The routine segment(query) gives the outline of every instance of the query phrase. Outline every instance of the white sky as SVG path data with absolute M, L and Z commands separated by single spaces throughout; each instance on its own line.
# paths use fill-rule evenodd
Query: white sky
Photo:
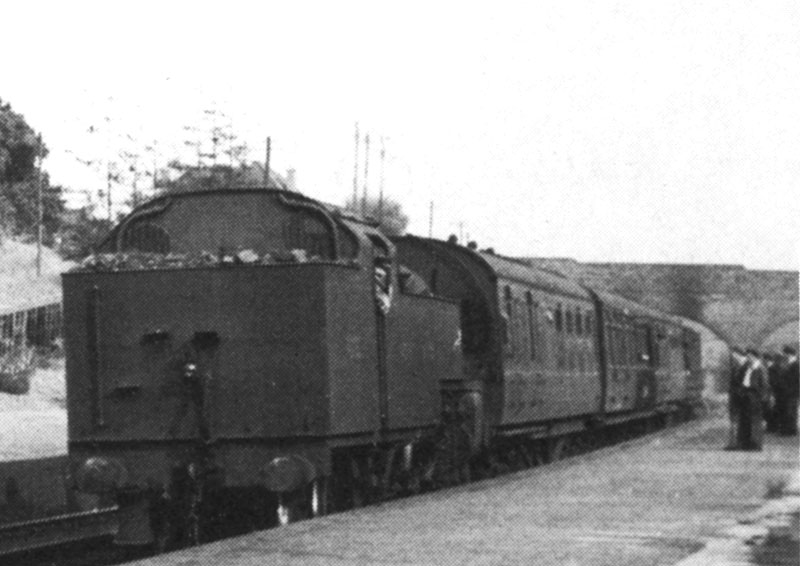
M 129 134 L 142 146 L 157 140 L 161 162 L 183 151 L 184 128 L 213 106 L 230 116 L 238 133 L 252 145 L 254 159 L 263 159 L 265 136 L 272 136 L 272 167 L 278 171 L 296 168 L 299 189 L 314 197 L 341 204 L 352 192 L 354 121 L 371 134 L 370 192 L 378 193 L 378 138 L 386 136 L 385 194 L 401 202 L 412 219 L 409 231 L 427 235 L 429 202 L 435 201 L 434 236 L 460 232 L 507 255 L 568 256 L 583 261 L 741 263 L 750 268 L 797 269 L 800 212 L 800 2 L 788 1 L 586 1 L 546 2 L 394 2 L 115 2 L 19 2 L 2 7 L 0 96 L 42 133 L 52 155 L 44 162 L 54 181 L 77 191 L 71 202 L 85 202 L 79 191 L 101 189 L 105 177 L 72 157 L 100 160 Z

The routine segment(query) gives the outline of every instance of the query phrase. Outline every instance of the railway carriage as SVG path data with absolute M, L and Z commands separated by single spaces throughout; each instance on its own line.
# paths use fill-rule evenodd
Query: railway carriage
M 698 359 L 688 354 L 691 332 L 680 325 L 678 319 L 609 293 L 594 291 L 560 275 L 491 253 L 435 240 L 406 236 L 396 239 L 399 260 L 419 274 L 433 291 L 460 302 L 465 372 L 461 382 L 451 390 L 460 390 L 470 406 L 484 407 L 481 420 L 472 423 L 473 435 L 500 452 L 500 460 L 522 451 L 525 458 L 549 459 L 564 448 L 566 442 L 585 442 L 581 434 L 609 424 L 645 420 L 655 416 L 683 411 L 700 397 L 698 389 L 689 387 L 688 375 L 698 375 Z

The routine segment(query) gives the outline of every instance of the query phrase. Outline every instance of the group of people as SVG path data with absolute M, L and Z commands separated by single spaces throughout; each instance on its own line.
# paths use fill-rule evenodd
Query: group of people
M 727 450 L 762 450 L 764 431 L 782 435 L 793 436 L 798 434 L 798 401 L 800 397 L 800 374 L 797 351 L 794 347 L 786 346 L 781 354 L 773 353 L 760 353 L 753 349 L 732 348 L 731 353 L 731 366 L 729 396 L 729 413 L 732 425 Z

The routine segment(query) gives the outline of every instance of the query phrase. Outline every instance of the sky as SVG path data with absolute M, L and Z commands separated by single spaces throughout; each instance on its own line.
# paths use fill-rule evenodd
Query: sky
M 798 269 L 800 204 L 800 3 L 793 1 L 747 1 L 371 2 L 143 2 L 18 2 L 3 8 L 2 57 L 0 97 L 42 134 L 50 153 L 44 164 L 53 181 L 69 188 L 69 204 L 100 203 L 96 193 L 105 186 L 104 162 L 122 151 L 142 154 L 140 171 L 193 151 L 184 142 L 199 135 L 186 128 L 202 128 L 213 109 L 251 147 L 250 159 L 264 160 L 266 136 L 271 138 L 271 167 L 279 172 L 295 168 L 298 188 L 311 197 L 340 204 L 353 194 L 355 124 L 371 138 L 367 191 L 375 196 L 381 183 L 380 139 L 384 141 L 383 184 L 385 195 L 400 202 L 411 219 L 409 232 L 428 235 L 433 202 L 432 235 L 441 239 L 455 233 L 506 255 L 567 257 L 586 262 L 740 263 L 751 269 Z M 364 191 L 364 142 L 361 138 L 357 186 Z M 129 178 L 111 193 L 118 204 L 131 187 Z M 153 181 L 141 174 L 139 189 Z

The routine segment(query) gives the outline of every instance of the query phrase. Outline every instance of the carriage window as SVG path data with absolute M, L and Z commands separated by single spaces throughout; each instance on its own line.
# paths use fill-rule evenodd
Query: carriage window
M 562 306 L 559 302 L 556 307 L 554 318 L 555 326 L 555 330 L 560 333 L 562 329 L 562 319 L 563 315 Z
M 637 328 L 637 340 L 638 362 L 649 363 L 650 361 L 650 357 L 648 343 L 648 332 L 646 328 Z
M 536 344 L 535 346 L 536 338 L 536 315 L 535 310 L 536 306 L 533 301 L 532 295 L 529 291 L 526 295 L 528 318 L 529 339 L 530 349 L 530 360 L 536 360 Z
M 617 362 L 617 329 L 612 326 L 606 326 L 606 334 L 608 337 L 608 354 L 609 362 L 614 366 Z
M 592 314 L 588 311 L 585 316 L 584 326 L 585 332 L 587 335 L 591 335 L 593 332 L 592 328 L 593 322 Z
M 630 328 L 628 334 L 627 339 L 628 347 L 629 363 L 632 365 L 636 365 L 640 363 L 641 359 L 639 355 L 638 339 L 638 329 Z
M 504 337 L 504 342 L 511 354 L 511 347 L 512 349 L 511 338 L 511 330 L 513 310 L 513 298 L 511 290 L 509 286 L 505 286 L 504 289 L 505 314 Z
M 6 315 L 0 318 L 0 338 L 5 339 L 11 339 L 13 336 L 13 315 Z
M 581 309 L 577 307 L 575 315 L 575 331 L 577 335 L 583 335 L 583 321 Z
M 570 335 L 573 331 L 573 314 L 572 309 L 568 307 L 566 310 L 566 332 Z
M 627 356 L 626 335 L 626 330 L 622 327 L 614 327 L 612 334 L 614 346 L 613 349 L 613 359 L 616 365 L 627 365 L 628 355 Z
M 616 365 L 619 359 L 618 350 L 619 352 L 619 342 L 618 329 L 615 327 L 608 327 L 609 353 L 610 360 L 613 365 Z

